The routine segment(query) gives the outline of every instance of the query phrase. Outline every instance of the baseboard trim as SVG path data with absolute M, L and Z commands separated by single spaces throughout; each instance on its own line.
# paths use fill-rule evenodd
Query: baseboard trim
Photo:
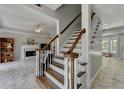
M 96 78 L 98 74 L 101 70 L 102 69 L 102 65 L 101 65 L 93 77 L 90 82 L 90 84 L 91 86 L 93 82 Z

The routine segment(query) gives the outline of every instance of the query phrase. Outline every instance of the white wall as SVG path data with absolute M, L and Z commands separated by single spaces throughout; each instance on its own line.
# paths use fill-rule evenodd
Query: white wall
M 93 49 L 90 49 L 91 63 L 91 84 L 93 80 L 95 76 L 95 75 L 100 68 L 102 64 L 102 39 L 101 26 L 102 22 L 97 15 L 97 14 L 93 17 L 91 25 L 92 30 L 91 31 L 90 37 L 94 36 L 94 34 L 96 27 L 97 23 L 100 22 L 100 26 L 97 32 L 97 35 L 94 39 L 90 38 L 90 41 L 94 40 L 92 41 L 94 41 L 93 45 Z
M 0 37 L 9 37 L 14 38 L 15 42 L 15 51 L 14 49 L 15 53 L 16 60 L 19 60 L 21 56 L 21 46 L 25 41 L 26 43 L 27 38 L 34 38 L 38 44 L 47 42 L 48 38 L 48 37 L 39 36 L 37 35 L 25 34 L 21 33 L 23 34 L 18 34 L 14 33 L 10 32 L 12 33 L 8 32 L 1 32 L 0 30 Z
M 60 45 L 60 49 L 62 46 L 65 42 L 75 30 L 76 29 L 77 29 L 76 25 L 77 27 L 77 24 L 81 23 L 81 15 L 68 29 L 62 34 L 64 35 L 61 35 L 59 39 L 60 39 L 60 43 L 59 41 Z
M 73 4 L 75 5 L 71 4 L 72 5 L 66 4 L 68 5 L 64 5 L 55 12 L 56 13 L 56 17 L 59 21 L 60 25 L 59 24 L 60 29 L 59 27 L 60 32 L 75 18 L 81 11 L 81 5 L 79 4 Z M 61 47 L 67 39 L 70 34 L 74 31 L 75 27 L 76 24 L 80 22 L 81 22 L 81 18 L 79 18 L 66 30 L 65 34 L 64 32 L 63 34 L 60 38 L 60 45 L 59 43 L 60 47 Z
M 48 12 L 46 13 L 53 17 L 57 19 L 59 22 L 59 32 L 60 32 L 74 19 L 81 11 L 81 5 L 79 4 L 67 4 L 62 6 L 61 7 L 61 8 L 57 9 L 57 11 L 53 11 L 52 9 L 51 11 L 52 11 L 54 12 L 52 12 Z M 60 38 L 59 43 L 60 43 L 59 46 L 60 48 L 62 46 L 70 34 L 74 31 L 75 25 L 77 23 L 80 21 L 81 22 L 80 18 L 81 19 L 80 17 L 74 24 L 69 27 L 69 29 L 66 29 L 68 30 L 64 33 L 63 34 Z M 40 8 L 44 8 L 45 11 L 47 9 L 48 11 L 50 11 L 49 9 L 48 10 L 47 8 L 43 6 L 43 7 Z
M 54 18 L 59 21 L 59 30 L 60 32 L 74 19 L 81 11 L 81 5 L 79 4 L 63 4 L 60 8 L 55 11 L 51 9 L 46 6 L 45 5 L 44 3 L 40 8 L 34 5 L 27 5 L 27 6 L 37 10 L 38 11 L 39 11 L 48 15 Z M 63 46 L 63 43 L 67 37 L 70 33 L 68 33 L 73 31 L 72 30 L 71 28 L 70 31 L 69 29 L 67 34 L 69 34 L 63 38 L 65 39 L 61 38 L 60 43 L 60 48 L 62 44 Z M 53 34 L 52 36 L 54 36 Z

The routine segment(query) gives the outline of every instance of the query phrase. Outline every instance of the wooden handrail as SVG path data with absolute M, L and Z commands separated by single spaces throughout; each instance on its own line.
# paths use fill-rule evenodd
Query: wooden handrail
M 62 34 L 71 26 L 71 24 L 81 15 L 81 11 L 68 25 L 59 33 Z M 51 43 L 59 37 L 59 35 L 56 35 L 54 38 L 49 41 L 49 43 L 42 48 L 38 49 L 35 49 L 41 51 L 42 49 L 42 51 L 46 49 Z
M 94 11 L 91 16 L 91 21 L 96 13 Z
M 58 39 L 58 35 L 57 35 L 52 39 L 50 40 L 48 44 L 43 47 L 44 48 L 36 49 L 37 50 L 45 50 L 57 37 Z
M 69 50 L 69 52 L 68 50 L 66 54 L 71 54 L 73 51 L 75 47 L 81 38 L 82 34 L 83 34 L 87 31 L 83 28 L 80 32 L 80 33 L 73 44 L 72 45 Z
M 59 33 L 62 34 L 69 28 L 67 27 L 71 27 L 69 26 L 81 15 L 81 11 L 68 25 Z

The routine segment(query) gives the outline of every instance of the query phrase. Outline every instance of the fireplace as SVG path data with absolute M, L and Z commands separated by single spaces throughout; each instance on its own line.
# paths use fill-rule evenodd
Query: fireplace
M 36 52 L 34 51 L 26 51 L 25 55 L 26 54 L 25 56 L 27 57 L 36 56 Z
M 21 60 L 29 60 L 27 59 L 31 60 L 35 60 L 36 56 L 36 50 L 38 47 L 38 45 L 22 45 L 21 50 Z

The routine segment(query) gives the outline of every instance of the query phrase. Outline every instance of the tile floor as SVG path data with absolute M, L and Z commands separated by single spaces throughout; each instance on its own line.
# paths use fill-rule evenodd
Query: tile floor
M 124 60 L 120 60 L 116 58 L 109 58 L 103 57 L 102 68 L 102 69 L 98 75 L 93 83 L 91 88 L 96 89 L 123 89 L 124 87 Z
M 35 61 L 14 61 L 16 62 L 12 62 L 4 63 L 0 64 L 0 89 L 35 89 L 42 88 L 36 83 L 35 72 Z

